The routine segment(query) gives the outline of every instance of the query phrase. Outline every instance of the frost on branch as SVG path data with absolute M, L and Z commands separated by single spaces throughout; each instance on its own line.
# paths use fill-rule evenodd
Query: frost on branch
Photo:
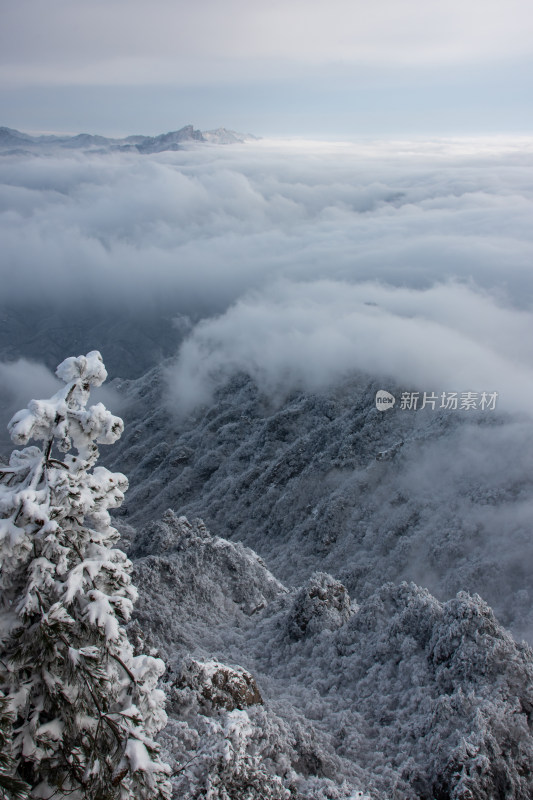
M 100 353 L 92 350 L 87 356 L 65 359 L 55 372 L 67 385 L 48 400 L 32 400 L 26 408 L 15 414 L 8 426 L 11 437 L 15 444 L 24 445 L 31 439 L 42 441 L 46 449 L 53 441 L 62 452 L 68 452 L 73 445 L 78 451 L 81 457 L 94 464 L 98 457 L 96 443 L 111 444 L 119 438 L 123 430 L 123 421 L 106 410 L 102 403 L 86 408 L 91 386 L 100 386 L 107 376 Z
M 85 356 L 66 359 L 56 371 L 66 386 L 48 400 L 33 400 L 8 423 L 11 436 L 16 445 L 40 442 L 14 451 L 7 466 L 0 466 L 0 690 L 5 694 L 12 719 L 13 734 L 10 756 L 14 777 L 30 784 L 30 796 L 93 800 L 121 798 L 169 798 L 168 767 L 161 762 L 153 737 L 165 724 L 164 697 L 156 685 L 165 668 L 162 661 L 144 655 L 134 656 L 124 628 L 138 594 L 131 582 L 131 562 L 116 545 L 119 535 L 110 522 L 109 509 L 121 505 L 128 484 L 124 475 L 94 466 L 98 458 L 98 444 L 111 444 L 120 437 L 124 424 L 100 403 L 87 407 L 91 386 L 99 386 L 107 376 L 100 353 L 94 351 Z
M 8 702 L 4 695 L 0 691 L 0 800 L 25 800 L 28 796 L 27 792 L 29 788 L 25 783 L 13 777 L 15 766 L 10 750 L 10 743 L 12 735 L 12 728 L 13 716 L 8 706 Z

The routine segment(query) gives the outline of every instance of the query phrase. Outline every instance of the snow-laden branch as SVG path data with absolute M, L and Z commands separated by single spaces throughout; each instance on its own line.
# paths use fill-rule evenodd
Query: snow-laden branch
M 12 453 L 8 466 L 0 466 L 0 685 L 14 717 L 12 742 L 9 754 L 14 773 L 30 784 L 30 797 L 79 798 L 145 798 L 165 800 L 170 797 L 169 768 L 159 760 L 158 747 L 151 737 L 166 724 L 163 693 L 155 687 L 165 668 L 162 661 L 148 656 L 134 656 L 123 625 L 129 618 L 138 593 L 131 582 L 131 561 L 115 546 L 119 536 L 110 521 L 109 510 L 120 505 L 128 485 L 126 477 L 96 465 L 99 444 L 111 444 L 121 436 L 123 423 L 100 403 L 87 407 L 91 386 L 99 386 L 107 376 L 101 355 L 94 350 L 87 355 L 65 359 L 55 372 L 66 385 L 48 400 L 32 400 L 27 407 L 14 415 L 8 426 L 14 443 L 25 447 Z

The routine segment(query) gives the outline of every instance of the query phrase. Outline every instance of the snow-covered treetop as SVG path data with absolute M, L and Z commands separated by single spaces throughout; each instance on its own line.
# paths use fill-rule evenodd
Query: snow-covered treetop
M 26 408 L 16 413 L 7 426 L 14 444 L 25 445 L 32 439 L 49 444 L 55 439 L 60 450 L 67 453 L 74 445 L 82 458 L 93 464 L 98 456 L 98 451 L 94 443 L 111 444 L 117 440 L 123 431 L 123 421 L 109 412 L 101 402 L 85 409 L 92 386 L 99 386 L 105 381 L 107 374 L 100 352 L 91 350 L 86 356 L 70 357 L 64 360 L 57 368 L 56 375 L 67 384 L 48 400 L 32 400 Z
M 0 575 L 0 585 L 12 568 L 29 557 L 33 547 L 33 536 L 38 533 L 41 537 L 57 529 L 74 511 L 78 520 L 88 515 L 99 529 L 113 531 L 112 538 L 118 539 L 118 534 L 110 526 L 108 509 L 121 505 L 129 481 L 120 473 L 112 473 L 101 467 L 94 467 L 99 455 L 97 444 L 111 444 L 119 438 L 123 430 L 123 421 L 109 412 L 101 402 L 87 407 L 91 386 L 100 386 L 107 376 L 101 354 L 93 350 L 86 355 L 67 358 L 57 368 L 57 374 L 66 384 L 49 399 L 31 400 L 27 408 L 17 412 L 7 426 L 15 444 L 26 445 L 31 439 L 42 443 L 40 447 L 32 445 L 12 452 L 8 466 L 0 466 L 0 543 L 2 571 Z M 68 454 L 60 459 L 53 452 L 53 448 Z
M 66 358 L 56 369 L 56 375 L 66 383 L 76 382 L 80 379 L 92 386 L 99 386 L 107 379 L 107 373 L 100 352 L 95 350 L 90 352 L 85 356 L 73 357 Z

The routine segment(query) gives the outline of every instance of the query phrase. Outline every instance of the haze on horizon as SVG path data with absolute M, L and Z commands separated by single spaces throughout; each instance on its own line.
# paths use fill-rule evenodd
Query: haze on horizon
M 359 0 L 332 0 L 327 5 L 316 0 L 230 1 L 201 0 L 193 5 L 180 0 L 96 0 L 85 4 L 63 0 L 4 3 L 0 36 L 0 99 L 3 125 L 28 131 L 85 132 L 108 135 L 153 134 L 176 129 L 189 122 L 202 129 L 224 126 L 261 135 L 357 138 L 366 135 L 425 135 L 527 133 L 532 129 L 531 91 L 533 87 L 533 7 L 525 0 L 451 0 L 437 5 L 414 0 L 378 0 L 370 5 Z

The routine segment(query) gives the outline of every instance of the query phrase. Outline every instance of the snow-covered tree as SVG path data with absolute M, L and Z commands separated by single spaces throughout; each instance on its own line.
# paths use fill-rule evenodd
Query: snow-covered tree
M 99 444 L 110 444 L 120 437 L 124 424 L 100 403 L 87 407 L 91 386 L 100 386 L 107 376 L 100 353 L 63 360 L 55 374 L 67 384 L 49 400 L 32 400 L 27 409 L 18 412 L 8 425 L 13 442 L 25 448 L 13 451 L 8 466 L 0 466 L 0 688 L 9 703 L 13 733 L 9 759 L 14 766 L 9 776 L 30 784 L 30 797 L 81 800 L 161 799 L 170 797 L 169 767 L 161 762 L 153 736 L 165 725 L 164 696 L 155 686 L 165 667 L 162 661 L 146 655 L 135 656 L 125 630 L 137 593 L 130 579 L 131 562 L 115 545 L 120 535 L 111 525 L 108 509 L 119 506 L 128 483 L 124 476 L 96 466 Z M 42 446 L 26 446 L 31 439 Z
M 27 800 L 29 786 L 12 775 L 15 770 L 15 765 L 11 750 L 12 729 L 13 715 L 9 708 L 9 704 L 7 699 L 0 691 L 0 800 Z

